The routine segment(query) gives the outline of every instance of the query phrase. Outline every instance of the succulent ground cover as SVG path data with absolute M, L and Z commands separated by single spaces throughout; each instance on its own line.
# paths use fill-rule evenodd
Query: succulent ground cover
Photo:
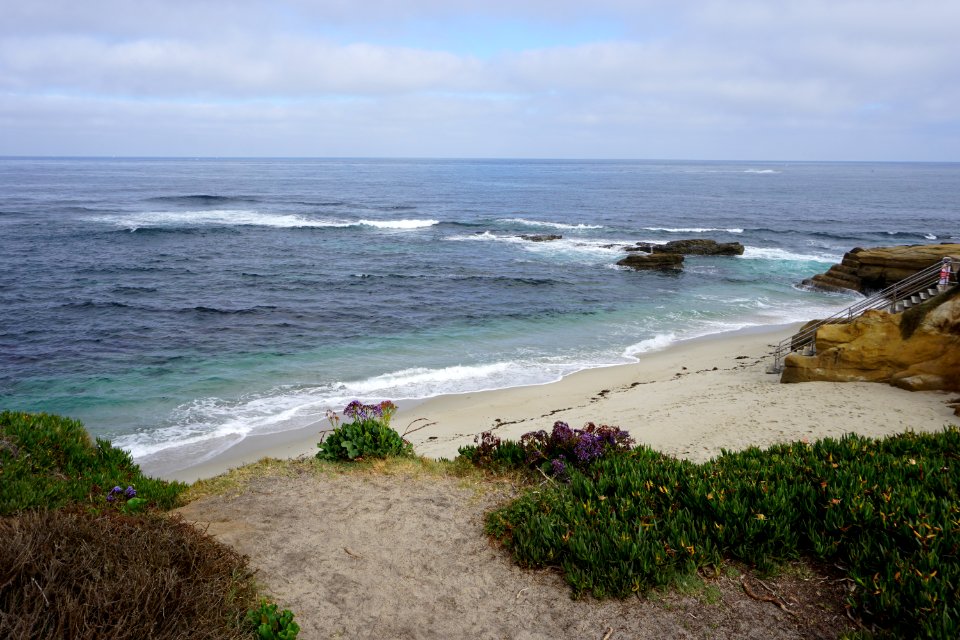
M 612 447 L 585 466 L 566 468 L 567 480 L 551 482 L 488 514 L 487 531 L 504 542 L 523 566 L 561 568 L 575 595 L 622 597 L 675 583 L 699 570 L 717 571 L 730 558 L 767 570 L 804 555 L 844 566 L 854 586 L 847 601 L 852 613 L 881 632 L 903 637 L 956 638 L 960 633 L 960 434 L 954 427 L 937 434 L 906 434 L 881 440 L 853 436 L 729 453 L 702 465 L 675 459 L 642 447 L 626 451 Z M 508 457 L 524 447 L 522 443 L 501 443 Z M 496 451 L 489 451 L 488 459 L 499 459 Z
M 0 415 L 0 638 L 46 638 L 253 638 L 256 625 L 244 621 L 247 610 L 256 605 L 257 587 L 245 557 L 179 519 L 161 513 L 177 505 L 187 485 L 145 477 L 127 453 L 98 438 L 94 444 L 80 422 L 57 416 L 5 411 Z M 282 637 L 295 638 L 294 631 Z

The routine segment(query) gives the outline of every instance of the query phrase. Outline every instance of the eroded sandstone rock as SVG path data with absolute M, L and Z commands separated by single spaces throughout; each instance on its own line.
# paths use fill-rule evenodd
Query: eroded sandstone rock
M 865 381 L 886 382 L 910 390 L 960 390 L 960 294 L 947 293 L 942 300 L 933 299 L 923 318 L 911 333 L 902 330 L 905 314 L 892 314 L 878 310 L 870 310 L 849 324 L 830 324 L 818 329 L 816 337 L 816 354 L 811 356 L 792 354 L 786 357 L 780 382 L 829 381 Z
M 866 249 L 856 248 L 845 254 L 841 263 L 833 265 L 828 271 L 803 281 L 804 285 L 832 291 L 849 289 L 863 293 L 867 293 L 879 291 L 940 261 L 946 256 L 960 258 L 960 244 L 906 245 Z

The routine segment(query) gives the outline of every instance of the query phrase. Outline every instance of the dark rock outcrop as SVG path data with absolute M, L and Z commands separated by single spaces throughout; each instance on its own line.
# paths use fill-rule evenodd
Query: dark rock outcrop
M 652 245 L 652 253 L 691 255 L 742 255 L 744 251 L 743 245 L 737 242 L 723 243 L 708 239 L 688 239 L 671 241 L 663 245 Z
M 830 291 L 852 290 L 863 293 L 880 291 L 905 278 L 940 261 L 945 256 L 960 257 L 960 244 L 944 244 L 929 245 L 906 245 L 866 249 L 856 248 L 845 254 L 841 263 L 834 265 L 826 272 L 801 281 L 803 285 Z
M 678 270 L 682 269 L 683 259 L 683 255 L 662 253 L 632 253 L 616 263 L 617 265 L 630 267 L 639 270 L 647 269 L 670 270 Z
M 540 242 L 553 241 L 562 239 L 562 235 L 552 234 L 522 234 L 518 237 L 525 240 L 535 242 Z

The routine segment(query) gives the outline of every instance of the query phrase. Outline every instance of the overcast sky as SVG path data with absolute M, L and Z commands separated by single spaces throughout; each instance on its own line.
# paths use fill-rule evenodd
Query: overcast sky
M 587 0 L 330 0 L 3 0 L 0 22 L 0 155 L 277 156 L 335 156 L 859 160 L 960 160 L 960 0 Z

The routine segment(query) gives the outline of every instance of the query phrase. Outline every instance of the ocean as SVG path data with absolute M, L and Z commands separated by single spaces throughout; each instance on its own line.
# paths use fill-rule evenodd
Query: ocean
M 960 164 L 475 160 L 291 159 L 128 159 L 0 158 L 0 408 L 60 413 L 83 420 L 90 432 L 130 451 L 144 468 L 195 465 L 249 436 L 306 427 L 352 400 L 397 400 L 549 382 L 581 369 L 636 361 L 639 355 L 690 338 L 742 328 L 820 318 L 853 303 L 857 295 L 804 291 L 796 283 L 829 267 L 852 247 L 956 241 L 960 236 Z M 739 257 L 688 257 L 681 273 L 639 272 L 615 266 L 624 245 L 687 238 L 742 242 L 747 250 Z M 563 238 L 548 243 L 523 240 L 521 234 L 558 234 Z

